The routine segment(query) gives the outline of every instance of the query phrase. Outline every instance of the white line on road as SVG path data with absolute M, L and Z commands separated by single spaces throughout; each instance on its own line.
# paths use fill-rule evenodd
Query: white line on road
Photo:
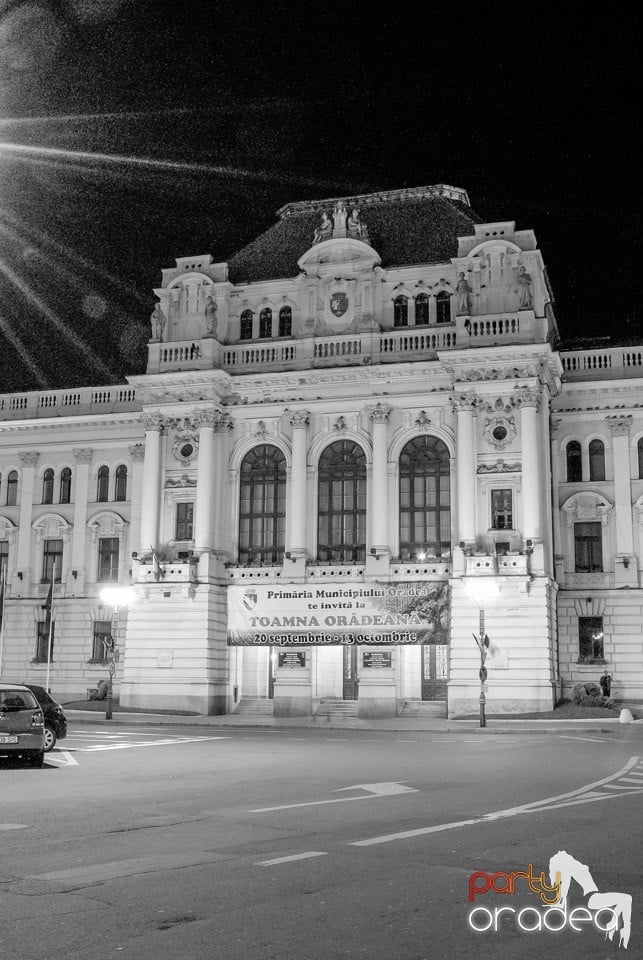
M 282 810 L 338 803 L 343 802 L 361 801 L 375 798 L 386 797 L 419 791 L 415 788 L 408 787 L 401 783 L 393 782 L 381 782 L 383 783 L 360 784 L 342 788 L 337 792 L 360 789 L 368 791 L 367 795 L 348 797 L 281 805 L 265 808 L 254 809 L 248 812 L 270 812 Z
M 559 735 L 559 738 L 563 739 L 582 740 L 580 741 L 595 742 L 608 743 L 612 741 L 603 738 L 597 738 L 583 737 L 567 735 Z
M 0 823 L 0 831 L 9 831 L 29 828 L 30 825 L 26 824 L 16 823 Z
M 101 744 L 77 748 L 80 752 L 93 752 L 124 749 L 139 747 L 180 744 L 191 742 L 199 742 L 219 740 L 229 738 L 221 736 L 222 737 L 201 737 L 176 739 L 176 738 L 151 741 Z
M 327 855 L 327 852 L 315 851 L 310 851 L 304 853 L 257 862 L 255 865 L 268 866 L 297 861 Z
M 46 763 L 53 763 L 60 766 L 78 766 L 78 762 L 68 750 L 57 749 L 46 755 Z

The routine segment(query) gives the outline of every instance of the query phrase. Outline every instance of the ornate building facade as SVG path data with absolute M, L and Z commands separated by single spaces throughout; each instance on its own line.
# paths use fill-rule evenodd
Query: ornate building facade
M 180 259 L 162 274 L 152 326 L 147 372 L 123 385 L 0 396 L 0 560 L 5 576 L 1 663 L 3 676 L 40 682 L 48 672 L 52 688 L 64 701 L 80 698 L 106 674 L 105 638 L 114 637 L 121 653 L 114 682 L 122 705 L 227 713 L 261 697 L 280 715 L 306 715 L 339 700 L 353 700 L 360 716 L 391 716 L 424 706 L 456 716 L 478 711 L 480 652 L 472 634 L 490 636 L 484 690 L 489 712 L 546 711 L 577 682 L 611 673 L 614 696 L 643 699 L 643 589 L 643 348 L 610 347 L 561 351 L 545 265 L 534 234 L 510 222 L 481 223 L 460 188 L 438 186 L 287 205 L 267 232 L 223 264 L 206 255 Z M 101 599 L 102 586 L 131 582 L 137 599 L 126 608 L 112 608 Z M 52 650 L 44 609 L 54 569 Z

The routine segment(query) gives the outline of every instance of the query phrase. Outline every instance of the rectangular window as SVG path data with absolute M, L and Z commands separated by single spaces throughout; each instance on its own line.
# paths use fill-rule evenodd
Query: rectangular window
M 604 662 L 604 648 L 603 617 L 578 617 L 579 631 L 579 662 L 583 663 Z
M 193 523 L 194 505 L 191 501 L 184 503 L 177 503 L 176 508 L 176 525 L 175 540 L 193 540 Z
M 498 530 L 513 529 L 512 493 L 512 489 L 497 489 L 491 491 L 491 522 L 492 529 Z
M 112 631 L 112 625 L 111 621 L 94 621 L 93 630 L 92 661 L 106 662 L 106 642 L 111 641 Z
M 52 572 L 55 566 L 55 583 L 61 583 L 62 567 L 63 543 L 63 539 L 48 539 L 44 541 L 43 556 L 42 578 L 41 582 L 50 583 L 52 578 Z
M 46 663 L 48 659 L 48 652 L 50 653 L 49 660 L 53 661 L 55 625 L 52 621 L 51 628 L 51 647 L 49 647 L 49 625 L 46 620 L 37 622 L 37 639 L 36 646 L 35 661 L 41 663 Z
M 574 523 L 575 561 L 575 572 L 603 572 L 601 522 L 596 522 Z
M 0 540 L 0 583 L 2 580 L 2 576 L 3 572 L 6 581 L 8 568 L 8 560 L 9 544 L 7 540 Z
M 101 581 L 114 582 L 118 580 L 119 550 L 119 540 L 117 537 L 99 538 L 98 563 L 98 573 L 97 580 Z

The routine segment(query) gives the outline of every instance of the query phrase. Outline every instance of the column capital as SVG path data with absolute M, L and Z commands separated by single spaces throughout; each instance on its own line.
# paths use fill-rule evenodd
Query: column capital
M 538 411 L 542 396 L 542 389 L 539 385 L 535 387 L 525 387 L 517 391 L 514 401 L 519 408 L 534 408 Z
M 144 459 L 145 448 L 143 443 L 137 443 L 129 446 L 129 454 L 132 462 L 142 462 Z
M 33 467 L 37 466 L 40 457 L 40 453 L 36 451 L 21 451 L 19 455 L 20 462 L 23 467 Z
M 473 412 L 480 402 L 479 398 L 472 390 L 464 393 L 452 393 L 449 398 L 453 411 L 457 413 L 468 412 Z
M 305 429 L 308 427 L 310 420 L 310 412 L 306 410 L 294 411 L 290 414 L 289 422 L 293 429 Z
M 392 408 L 389 406 L 379 403 L 369 411 L 369 418 L 375 423 L 387 423 L 391 414 Z
M 605 418 L 609 429 L 612 436 L 629 436 L 630 429 L 633 422 L 633 417 L 630 415 L 613 415 Z
M 234 424 L 228 413 L 218 413 L 218 416 L 213 420 L 212 427 L 215 433 L 222 434 L 233 430 Z
M 220 411 L 213 409 L 204 409 L 196 412 L 193 419 L 194 426 L 198 427 L 199 429 L 206 428 L 215 429 L 221 419 L 222 415 Z
M 166 423 L 166 419 L 157 411 L 144 413 L 142 418 L 146 432 L 160 432 L 164 427 Z
M 94 455 L 94 450 L 91 448 L 77 448 L 72 450 L 74 458 L 76 464 L 88 464 L 92 463 Z

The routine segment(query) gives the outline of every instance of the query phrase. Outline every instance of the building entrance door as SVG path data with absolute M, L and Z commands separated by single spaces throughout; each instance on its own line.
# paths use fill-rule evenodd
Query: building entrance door
M 270 645 L 269 649 L 268 672 L 268 699 L 274 699 L 274 690 L 277 664 L 278 662 L 278 648 Z
M 422 700 L 446 700 L 448 675 L 448 644 L 434 645 L 422 645 L 422 673 L 421 684 Z
M 357 662 L 357 648 L 353 645 L 348 645 L 343 647 L 343 700 L 358 700 L 358 688 L 359 684 Z

